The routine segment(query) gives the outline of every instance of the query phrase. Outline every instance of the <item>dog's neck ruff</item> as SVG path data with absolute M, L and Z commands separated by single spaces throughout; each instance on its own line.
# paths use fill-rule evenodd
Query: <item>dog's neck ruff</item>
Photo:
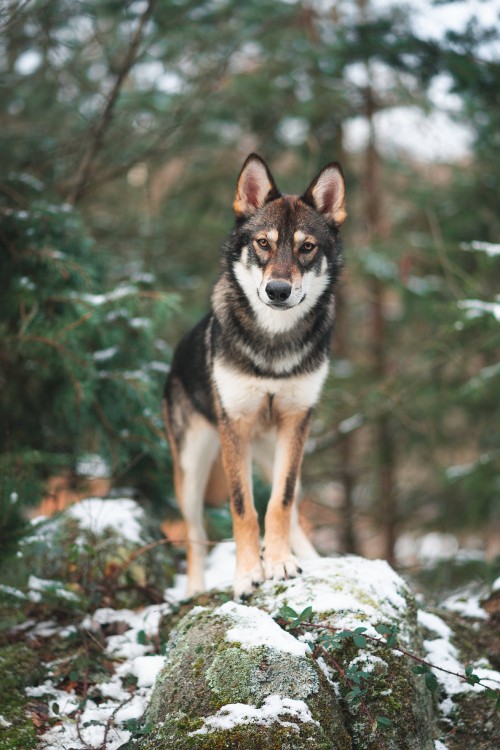
M 236 277 L 231 278 L 224 273 L 215 287 L 212 301 L 215 318 L 216 352 L 222 355 L 227 363 L 241 371 L 263 377 L 279 378 L 297 374 L 313 372 L 322 366 L 327 357 L 328 347 L 333 324 L 334 306 L 332 283 L 322 285 L 322 294 L 312 302 L 306 298 L 301 304 L 287 310 L 273 309 L 261 301 L 253 287 L 253 297 L 244 290 Z

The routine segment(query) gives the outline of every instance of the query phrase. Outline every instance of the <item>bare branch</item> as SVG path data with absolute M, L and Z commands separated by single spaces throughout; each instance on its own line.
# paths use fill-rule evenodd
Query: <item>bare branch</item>
M 88 146 L 77 170 L 74 185 L 67 199 L 69 203 L 76 205 L 84 195 L 93 163 L 102 145 L 105 133 L 112 120 L 115 106 L 125 79 L 136 61 L 138 49 L 145 24 L 150 16 L 156 0 L 148 0 L 147 7 L 140 19 L 114 84 Z
M 9 11 L 0 10 L 0 31 L 5 32 L 9 27 L 13 25 L 19 20 L 26 9 L 33 0 L 20 0 L 16 8 L 16 3 L 12 3 L 9 16 Z M 6 16 L 6 20 L 2 23 L 2 17 Z

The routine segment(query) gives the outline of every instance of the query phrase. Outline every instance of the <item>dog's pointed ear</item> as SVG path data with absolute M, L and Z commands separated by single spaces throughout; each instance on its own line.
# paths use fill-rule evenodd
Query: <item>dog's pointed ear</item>
M 325 217 L 328 222 L 338 225 L 342 224 L 347 215 L 345 208 L 345 184 L 342 170 L 340 166 L 337 162 L 332 162 L 323 168 L 317 176 L 312 182 L 306 192 L 301 196 L 301 200 L 309 205 Z
M 251 153 L 247 158 L 243 166 L 238 179 L 236 194 L 233 204 L 233 210 L 238 218 L 248 218 L 261 208 L 268 202 L 277 198 L 281 195 L 267 166 L 263 160 L 256 154 Z

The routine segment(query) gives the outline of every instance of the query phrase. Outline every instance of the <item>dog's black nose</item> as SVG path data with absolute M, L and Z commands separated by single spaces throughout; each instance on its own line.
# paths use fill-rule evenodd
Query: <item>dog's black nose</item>
M 275 280 L 269 282 L 266 286 L 266 292 L 269 299 L 274 302 L 284 302 L 290 297 L 292 289 L 291 285 L 283 281 Z

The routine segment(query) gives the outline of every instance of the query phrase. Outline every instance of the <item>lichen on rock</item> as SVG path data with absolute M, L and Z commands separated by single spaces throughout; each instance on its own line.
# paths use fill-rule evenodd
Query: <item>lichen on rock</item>
M 166 666 L 159 676 L 147 716 L 147 723 L 155 728 L 141 746 L 145 750 L 191 747 L 210 747 L 273 748 L 268 743 L 271 736 L 276 737 L 277 747 L 331 747 L 334 737 L 343 738 L 341 747 L 350 747 L 349 737 L 343 728 L 341 710 L 328 687 L 327 680 L 312 657 L 309 647 L 281 629 L 268 614 L 256 608 L 229 602 L 214 609 L 196 607 L 179 623 L 168 644 Z
M 393 723 L 382 736 L 386 750 L 434 750 L 432 716 L 429 695 L 404 658 L 390 647 L 369 642 L 361 650 L 347 637 L 335 652 L 336 670 L 318 645 L 319 629 L 306 628 L 299 638 L 281 628 L 275 619 L 284 604 L 299 612 L 311 605 L 315 625 L 351 631 L 363 625 L 368 635 L 381 638 L 374 627 L 381 624 L 397 626 L 399 642 L 414 653 L 421 653 L 422 643 L 416 616 L 416 606 L 407 584 L 385 563 L 352 557 L 304 561 L 302 576 L 285 582 L 265 582 L 247 606 L 230 601 L 218 606 L 195 607 L 176 625 L 167 644 L 166 664 L 157 681 L 146 719 L 152 730 L 140 743 L 141 750 L 248 748 L 304 750 L 311 747 L 333 750 L 374 750 L 380 746 L 373 726 L 367 720 L 366 707 L 371 717 L 384 716 Z M 358 702 L 346 700 L 346 673 L 356 668 L 370 675 L 363 698 L 364 707 Z

